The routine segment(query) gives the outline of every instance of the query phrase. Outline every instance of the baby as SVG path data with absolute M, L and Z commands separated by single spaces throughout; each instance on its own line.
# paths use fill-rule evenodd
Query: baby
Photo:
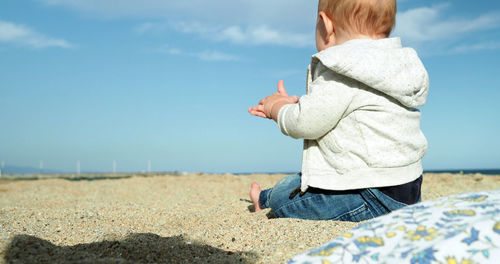
M 259 104 L 248 109 L 250 114 L 275 120 L 283 134 L 295 138 L 303 138 L 304 142 L 301 173 L 283 178 L 271 189 L 262 190 L 257 183 L 253 183 L 250 190 L 250 196 L 256 211 L 270 207 L 276 216 L 321 220 L 363 221 L 419 201 L 423 170 L 421 161 L 427 149 L 427 142 L 420 128 L 421 113 L 416 108 L 425 104 L 429 83 L 427 72 L 414 49 L 402 47 L 400 38 L 388 38 L 395 24 L 396 0 L 320 0 L 316 28 L 316 45 L 318 53 L 314 54 L 308 70 L 307 93 L 300 98 L 288 95 L 282 80 L 278 84 L 278 91 L 262 99 Z

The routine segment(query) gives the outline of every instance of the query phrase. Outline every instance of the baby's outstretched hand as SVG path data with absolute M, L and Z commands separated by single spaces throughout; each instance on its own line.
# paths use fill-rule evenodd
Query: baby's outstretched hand
M 261 117 L 266 118 L 277 120 L 277 116 L 281 107 L 287 104 L 295 104 L 299 100 L 297 96 L 289 96 L 285 89 L 283 80 L 278 81 L 278 92 L 273 93 L 272 95 L 268 96 L 260 101 L 258 105 L 249 108 L 248 111 L 250 114 Z

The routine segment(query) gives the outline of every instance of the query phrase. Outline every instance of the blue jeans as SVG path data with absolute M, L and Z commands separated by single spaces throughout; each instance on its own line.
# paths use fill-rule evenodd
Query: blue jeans
M 406 204 L 396 201 L 375 188 L 341 191 L 324 190 L 310 187 L 303 195 L 298 194 L 291 198 L 289 193 L 301 185 L 301 173 L 298 174 L 282 178 L 273 188 L 264 190 L 260 194 L 259 201 L 261 208 L 271 208 L 276 217 L 285 218 L 297 218 L 315 220 L 334 220 L 358 222 L 362 221 L 386 214 L 392 211 L 406 206 Z

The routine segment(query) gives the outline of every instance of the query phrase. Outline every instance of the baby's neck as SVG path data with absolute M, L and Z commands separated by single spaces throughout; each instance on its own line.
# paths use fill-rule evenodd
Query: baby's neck
M 381 39 L 386 37 L 382 35 L 373 35 L 355 34 L 339 34 L 337 37 L 335 45 L 340 45 L 348 41 L 355 39 Z

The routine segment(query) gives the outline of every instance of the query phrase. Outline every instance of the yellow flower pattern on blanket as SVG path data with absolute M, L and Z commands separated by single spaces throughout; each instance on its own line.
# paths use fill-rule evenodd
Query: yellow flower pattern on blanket
M 376 247 L 383 246 L 383 239 L 379 237 L 372 237 L 364 236 L 356 239 L 355 242 L 358 246 L 359 247 Z
M 449 264 L 472 264 L 472 261 L 468 259 L 462 259 L 461 261 L 457 261 L 455 257 L 448 257 L 450 258 L 446 258 L 446 263 Z
M 316 251 L 310 253 L 310 256 L 328 256 L 332 255 L 333 251 L 338 248 L 341 247 L 341 244 L 336 243 L 332 243 L 334 244 L 331 244 L 326 247 L 325 247 L 320 250 Z
M 498 223 L 497 221 L 493 227 L 493 231 L 499 234 L 500 234 L 500 220 Z
M 423 264 L 439 263 L 448 264 L 500 263 L 500 190 L 495 191 L 458 194 L 422 202 L 416 205 L 408 206 L 384 216 L 369 221 L 332 240 L 323 246 L 310 250 L 291 259 L 288 263 L 400 263 Z
M 463 216 L 474 216 L 476 214 L 474 210 L 451 210 L 453 211 L 448 211 L 444 212 L 445 215 L 450 217 Z
M 415 230 L 411 230 L 407 232 L 408 236 L 407 235 L 407 239 L 414 241 L 417 241 L 423 238 L 423 239 L 427 240 L 431 240 L 437 237 L 438 233 L 436 229 L 434 228 L 427 228 L 424 226 L 418 226 Z
M 397 234 L 393 232 L 388 232 L 387 234 L 386 232 L 386 237 L 389 238 L 393 237 Z
M 460 198 L 458 199 L 461 199 L 465 201 L 475 202 L 479 202 L 483 201 L 489 197 L 486 195 L 482 195 L 478 194 L 476 195 L 471 195 L 466 197 Z

